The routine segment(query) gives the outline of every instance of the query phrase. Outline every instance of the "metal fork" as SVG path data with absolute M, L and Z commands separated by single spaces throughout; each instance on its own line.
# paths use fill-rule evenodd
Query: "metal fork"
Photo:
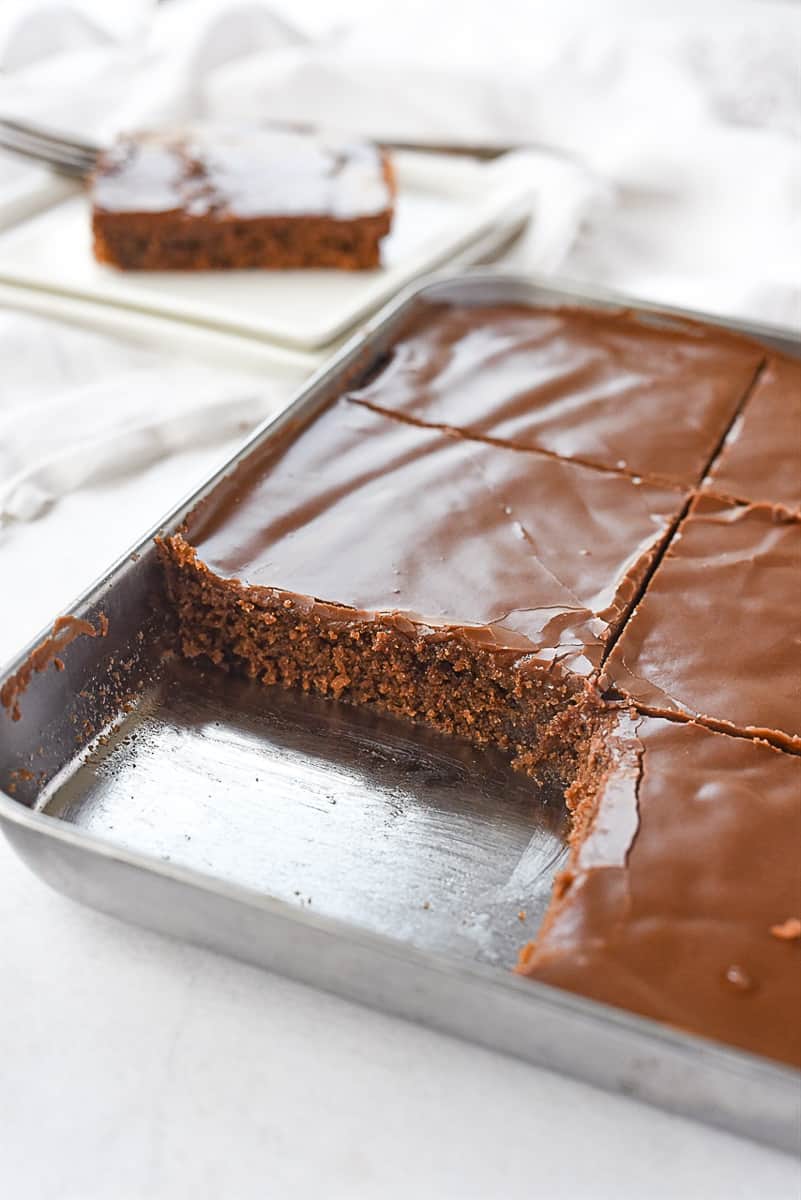
M 90 175 L 103 148 L 99 144 L 62 133 L 46 126 L 10 118 L 0 118 L 0 149 L 47 165 L 59 173 L 82 179 Z M 388 150 L 412 150 L 418 152 L 453 155 L 488 160 L 499 156 L 513 147 L 507 146 L 434 144 L 405 142 L 382 142 L 381 146 Z M 314 132 L 314 126 L 293 124 L 292 128 L 300 131 Z
M 46 127 L 12 119 L 0 118 L 0 148 L 21 156 L 47 165 L 57 172 L 74 178 L 85 179 L 91 174 L 102 148 L 95 143 L 69 136 Z
M 70 136 L 46 126 L 10 118 L 0 118 L 0 148 L 27 158 L 45 163 L 57 171 L 75 177 L 84 178 L 90 174 L 103 147 L 97 143 Z M 579 157 L 561 148 L 533 141 L 510 144 L 482 144 L 440 143 L 379 140 L 378 145 L 389 151 L 410 151 L 469 158 L 489 161 L 514 150 L 531 149 L 542 151 L 563 160 L 581 164 Z M 319 132 L 313 124 L 298 122 L 275 122 L 277 126 L 307 133 Z

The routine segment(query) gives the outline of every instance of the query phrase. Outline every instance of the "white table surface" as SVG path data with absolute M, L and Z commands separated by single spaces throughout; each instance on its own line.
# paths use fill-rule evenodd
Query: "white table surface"
M 362 1008 L 80 908 L 45 888 L 0 840 L 0 1190 L 16 1200 L 106 1200 L 241 1197 L 469 1197 L 672 1198 L 799 1197 L 801 1176 L 797 1160 Z M 232 447 L 230 442 L 170 457 L 135 474 L 95 484 L 67 496 L 38 520 L 0 528 L 0 663 L 11 655 Z M 99 343 L 90 355 L 84 336 L 49 325 L 38 355 L 35 326 L 0 325 L 24 351 L 31 397 L 46 391 L 54 376 L 74 383 L 82 373 L 100 371 Z

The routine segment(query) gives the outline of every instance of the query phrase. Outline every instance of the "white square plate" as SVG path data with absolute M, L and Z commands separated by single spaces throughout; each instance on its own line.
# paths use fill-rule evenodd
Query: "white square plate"
M 0 280 L 140 312 L 170 317 L 307 350 L 328 345 L 411 280 L 444 263 L 520 213 L 531 197 L 530 178 L 507 168 L 513 165 L 501 158 L 487 164 L 445 156 L 405 152 L 394 155 L 398 181 L 396 215 L 392 231 L 382 244 L 383 267 L 373 271 L 338 271 L 124 272 L 97 263 L 92 256 L 89 205 L 85 194 L 76 195 L 0 235 Z
M 0 158 L 0 231 L 10 227 L 44 209 L 48 208 L 74 194 L 80 185 L 69 179 L 55 175 L 47 168 L 22 161 L 10 155 L 2 154 Z

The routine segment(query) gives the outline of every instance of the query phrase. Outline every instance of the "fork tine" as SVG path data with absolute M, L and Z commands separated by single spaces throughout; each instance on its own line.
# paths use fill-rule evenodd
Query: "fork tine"
M 94 158 L 98 156 L 102 149 L 99 144 L 71 136 L 50 127 L 10 118 L 0 118 L 0 126 L 4 126 L 9 130 L 40 141 L 50 143 L 54 149 L 67 148 L 72 151 Z
M 87 143 L 72 142 L 22 121 L 0 118 L 0 143 L 4 148 L 31 159 L 42 161 L 59 171 L 75 176 L 85 176 L 93 170 L 98 150 Z
M 91 169 L 91 160 L 85 157 L 63 149 L 56 149 L 46 143 L 42 143 L 12 135 L 0 129 L 0 138 L 4 147 L 16 153 L 22 154 L 31 158 L 37 158 L 54 166 L 63 167 L 86 172 Z
M 24 139 L 19 135 L 12 134 L 0 128 L 0 148 L 37 162 L 46 164 L 61 173 L 80 178 L 86 178 L 92 170 L 93 160 L 64 150 L 56 151 L 46 144 Z

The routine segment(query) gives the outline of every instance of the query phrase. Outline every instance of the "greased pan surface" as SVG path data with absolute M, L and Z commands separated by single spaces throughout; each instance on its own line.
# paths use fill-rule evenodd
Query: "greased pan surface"
M 79 636 L 57 652 L 65 667 L 36 673 L 19 697 L 20 721 L 0 710 L 0 821 L 18 852 L 40 876 L 70 896 L 121 917 L 209 946 L 325 989 L 783 1148 L 799 1149 L 801 1094 L 797 1072 L 509 974 L 517 949 L 536 929 L 564 850 L 565 815 L 556 797 L 533 793 L 531 782 L 511 773 L 503 759 L 353 708 L 279 693 L 187 667 L 163 656 L 170 637 L 151 532 L 69 609 L 106 637 Z M 286 411 L 256 432 L 235 458 L 158 526 L 166 532 L 239 461 L 277 435 L 290 435 L 379 361 L 413 306 L 436 299 L 461 304 L 519 301 L 643 307 L 610 295 L 492 275 L 476 274 L 435 280 L 394 301 L 308 383 Z M 797 356 L 800 345 L 772 329 L 745 330 Z M 2 688 L 30 658 L 29 646 L 0 678 Z

